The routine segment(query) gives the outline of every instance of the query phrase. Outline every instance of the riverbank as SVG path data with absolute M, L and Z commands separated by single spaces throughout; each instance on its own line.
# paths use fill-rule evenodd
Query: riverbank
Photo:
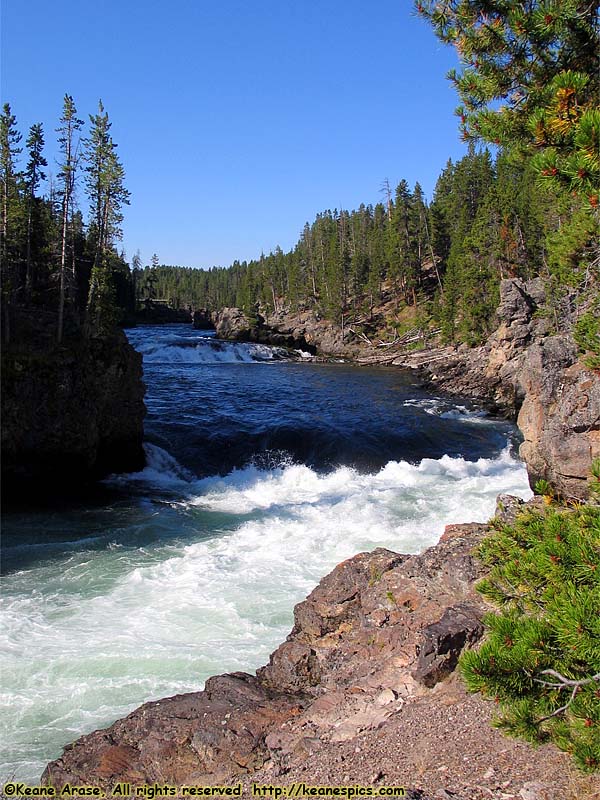
M 82 737 L 46 768 L 43 781 L 57 787 L 66 783 L 99 785 L 109 792 L 114 783 L 188 785 L 254 783 L 287 786 L 302 780 L 308 785 L 403 785 L 412 799 L 455 798 L 459 800 L 551 800 L 594 797 L 600 781 L 577 774 L 567 755 L 547 745 L 537 751 L 525 743 L 508 739 L 488 726 L 494 705 L 466 694 L 454 670 L 461 650 L 476 643 L 484 631 L 480 620 L 487 607 L 473 586 L 483 572 L 472 551 L 488 530 L 484 524 L 448 525 L 440 543 L 419 555 L 403 555 L 383 549 L 359 554 L 341 563 L 295 609 L 292 633 L 255 675 L 236 673 L 211 678 L 202 692 L 184 694 L 147 704 L 105 730 Z M 498 513 L 505 519 L 512 518 L 523 502 L 499 497 Z

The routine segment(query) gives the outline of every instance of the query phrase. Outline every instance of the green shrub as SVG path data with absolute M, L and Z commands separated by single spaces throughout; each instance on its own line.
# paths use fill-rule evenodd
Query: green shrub
M 499 703 L 499 712 L 494 724 L 508 733 L 534 743 L 550 740 L 571 754 L 580 768 L 590 772 L 600 769 L 600 506 L 581 506 L 570 510 L 549 508 L 543 512 L 529 510 L 518 517 L 514 526 L 497 525 L 495 532 L 480 545 L 479 555 L 491 571 L 477 587 L 482 594 L 501 608 L 500 612 L 486 615 L 487 635 L 480 650 L 464 652 L 459 665 L 469 691 L 478 691 Z
M 580 317 L 574 327 L 574 337 L 580 352 L 585 354 L 584 362 L 588 368 L 595 370 L 600 370 L 600 297 L 593 305 L 591 309 Z

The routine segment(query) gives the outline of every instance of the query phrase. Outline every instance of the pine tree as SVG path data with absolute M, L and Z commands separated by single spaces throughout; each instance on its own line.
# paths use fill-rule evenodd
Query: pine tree
M 499 703 L 500 714 L 495 724 L 507 732 L 535 743 L 549 739 L 571 754 L 582 769 L 592 771 L 600 768 L 600 506 L 583 506 L 572 510 L 549 509 L 544 513 L 529 511 L 518 517 L 514 526 L 497 524 L 495 533 L 481 544 L 479 554 L 491 572 L 477 587 L 482 594 L 501 608 L 499 613 L 486 615 L 487 638 L 480 649 L 462 654 L 461 668 L 469 690 L 481 692 Z
M 522 146 L 538 150 L 536 165 L 541 175 L 558 182 L 584 197 L 591 206 L 597 208 L 600 177 L 600 111 L 598 107 L 600 76 L 598 69 L 598 0 L 515 0 L 491 3 L 478 0 L 416 0 L 417 11 L 430 21 L 440 40 L 455 45 L 462 63 L 462 71 L 453 70 L 448 74 L 458 91 L 462 104 L 457 110 L 465 140 L 481 140 L 503 146 Z
M 46 179 L 42 168 L 48 165 L 43 153 L 44 144 L 43 127 L 39 122 L 31 127 L 26 143 L 29 153 L 29 158 L 25 173 L 25 187 L 27 199 L 27 228 L 26 251 L 26 297 L 30 298 L 35 276 L 33 272 L 32 255 L 32 237 L 34 225 L 34 217 L 36 205 L 36 192 L 41 181 Z
M 90 116 L 90 135 L 85 141 L 86 187 L 93 222 L 90 229 L 94 252 L 94 259 L 90 282 L 86 313 L 86 325 L 88 333 L 95 336 L 110 332 L 116 321 L 116 311 L 112 273 L 115 240 L 121 239 L 122 206 L 129 203 L 130 192 L 124 187 L 124 170 L 116 152 L 116 146 L 110 134 L 111 123 L 101 101 L 99 101 L 98 114 Z
M 10 222 L 14 212 L 14 208 L 18 198 L 18 184 L 20 176 L 16 168 L 15 158 L 22 152 L 22 148 L 18 146 L 23 137 L 16 127 L 16 117 L 12 114 L 10 104 L 5 103 L 0 118 L 0 178 L 2 185 L 2 192 L 1 249 L 3 259 L 5 263 L 9 256 Z
M 67 249 L 68 227 L 76 179 L 76 174 L 79 163 L 79 141 L 76 137 L 84 122 L 76 117 L 77 111 L 73 98 L 69 95 L 64 95 L 63 112 L 58 130 L 60 147 L 63 158 L 60 168 L 60 178 L 62 185 L 62 225 L 61 240 L 59 302 L 57 340 L 60 344 L 63 338 L 65 302 L 67 287 Z
M 12 114 L 10 105 L 6 103 L 0 116 L 0 180 L 2 185 L 0 242 L 3 318 L 3 334 L 6 342 L 10 341 L 10 317 L 19 286 L 16 261 L 18 247 L 15 227 L 19 204 L 19 186 L 20 176 L 16 167 L 16 157 L 23 151 L 19 146 L 22 137 L 16 127 L 16 117 Z

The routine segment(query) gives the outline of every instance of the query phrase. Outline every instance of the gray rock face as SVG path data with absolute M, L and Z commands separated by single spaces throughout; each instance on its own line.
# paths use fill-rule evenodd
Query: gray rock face
M 600 376 L 578 361 L 577 349 L 569 329 L 572 322 L 573 310 L 567 296 L 558 316 L 563 323 L 564 332 L 553 334 L 550 318 L 544 313 L 546 300 L 542 280 L 536 279 L 532 281 L 504 280 L 501 285 L 501 298 L 498 310 L 499 326 L 485 346 L 472 349 L 462 346 L 449 352 L 445 351 L 424 367 L 428 385 L 485 402 L 493 411 L 514 414 L 524 439 L 519 452 L 527 465 L 531 485 L 541 478 L 547 480 L 565 498 L 584 499 L 588 496 L 588 480 L 592 459 L 600 457 Z
M 217 338 L 236 341 L 255 341 L 257 336 L 258 324 L 250 322 L 249 318 L 241 309 L 225 307 L 216 315 L 214 321 Z M 259 318 L 256 322 L 260 323 L 263 318 Z
M 460 655 L 465 646 L 473 643 L 480 639 L 484 631 L 479 608 L 467 604 L 463 604 L 447 609 L 439 621 L 425 627 L 421 632 L 421 643 L 418 647 L 418 656 L 417 665 L 412 674 L 416 680 L 426 686 L 431 687 L 449 675 L 456 667 Z
M 514 524 L 517 516 L 521 511 L 525 504 L 522 499 L 511 495 L 501 494 L 496 498 L 496 505 L 495 518 L 504 524 Z
M 600 378 L 576 360 L 574 344 L 569 336 L 553 336 L 533 345 L 526 352 L 520 377 L 525 396 L 518 417 L 518 424 L 525 439 L 520 448 L 520 454 L 526 463 L 532 486 L 540 477 L 546 480 L 568 498 L 581 499 L 587 495 L 587 481 L 592 460 L 600 456 Z
M 551 335 L 549 318 L 535 313 L 543 309 L 546 300 L 541 279 L 525 282 L 515 280 L 502 282 L 500 306 L 498 312 L 501 324 L 488 346 L 488 374 L 496 368 L 503 384 L 511 392 L 518 412 L 517 423 L 524 437 L 519 453 L 526 463 L 532 487 L 539 478 L 545 479 L 565 498 L 584 499 L 588 493 L 588 478 L 592 460 L 600 456 L 600 377 L 578 361 L 576 346 L 569 331 L 572 315 L 568 297 L 564 301 L 559 316 L 565 328 L 565 333 Z
M 242 310 L 235 308 L 224 308 L 215 316 L 215 325 L 217 337 L 222 339 L 240 341 L 249 341 L 279 347 L 302 350 L 314 355 L 317 351 L 317 346 L 307 338 L 305 328 L 287 324 L 283 321 L 279 326 L 277 319 L 267 322 L 263 316 L 257 313 L 252 321 Z

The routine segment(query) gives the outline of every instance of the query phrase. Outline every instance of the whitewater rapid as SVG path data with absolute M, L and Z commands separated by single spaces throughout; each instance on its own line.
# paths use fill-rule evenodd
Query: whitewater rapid
M 189 336 L 189 330 L 187 336 L 167 331 L 159 337 L 149 341 L 142 340 L 136 348 L 142 353 L 145 363 L 198 364 L 210 365 L 241 363 L 263 363 L 289 359 L 294 356 L 310 358 L 310 354 L 256 343 L 231 342 L 216 339 L 212 336 L 204 335 Z
M 82 734 L 109 724 L 145 701 L 201 688 L 209 675 L 234 670 L 250 671 L 262 665 L 291 629 L 293 608 L 338 562 L 358 552 L 381 546 L 403 552 L 417 552 L 437 542 L 446 523 L 487 519 L 493 513 L 496 494 L 504 491 L 527 498 L 530 494 L 523 465 L 506 450 L 497 458 L 468 461 L 462 458 L 423 459 L 417 465 L 393 460 L 375 474 L 364 474 L 344 466 L 324 474 L 290 461 L 266 470 L 251 465 L 222 477 L 196 478 L 165 450 L 148 444 L 148 465 L 143 472 L 113 479 L 114 484 L 137 495 L 137 502 L 103 525 L 102 512 L 91 514 L 82 538 L 64 542 L 54 555 L 50 544 L 41 543 L 43 557 L 3 578 L 2 676 L 0 735 L 5 750 L 1 776 L 37 781 L 47 761 L 58 756 L 62 746 Z
M 141 327 L 128 332 L 131 343 L 143 354 L 146 403 L 147 466 L 142 472 L 111 478 L 99 490 L 74 505 L 14 510 L 4 516 L 0 646 L 0 776 L 36 784 L 47 762 L 59 756 L 63 746 L 85 733 L 108 725 L 146 701 L 202 688 L 208 676 L 233 670 L 252 671 L 263 664 L 292 628 L 293 609 L 336 564 L 358 552 L 382 546 L 395 551 L 417 552 L 437 542 L 447 523 L 486 520 L 493 512 L 498 492 L 530 497 L 525 468 L 514 455 L 515 428 L 463 402 L 428 394 L 402 371 L 298 361 L 300 354 L 248 343 L 221 342 L 188 326 Z

